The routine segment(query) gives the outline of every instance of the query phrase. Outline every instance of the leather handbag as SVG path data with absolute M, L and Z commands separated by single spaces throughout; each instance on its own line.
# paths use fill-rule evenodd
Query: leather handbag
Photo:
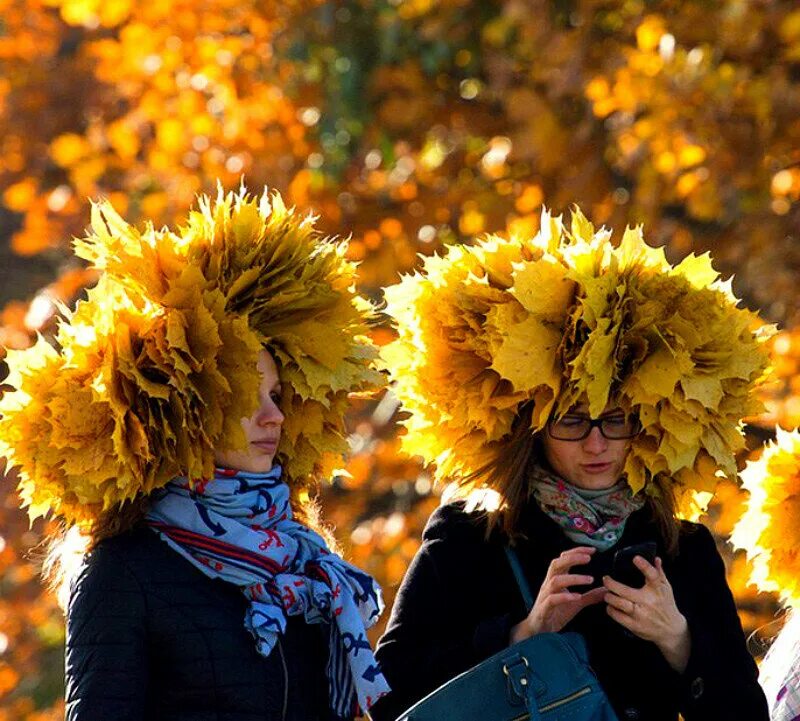
M 584 639 L 577 632 L 560 633 L 541 633 L 515 644 L 487 659 L 444 684 L 400 715 L 397 721 L 619 721 L 588 662 L 588 655 Z M 528 610 L 533 607 L 533 598 L 515 552 L 506 546 L 506 553 Z

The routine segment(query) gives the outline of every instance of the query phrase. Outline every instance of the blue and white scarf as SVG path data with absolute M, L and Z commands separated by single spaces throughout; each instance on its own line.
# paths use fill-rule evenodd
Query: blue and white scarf
M 255 637 L 258 653 L 267 657 L 286 628 L 287 616 L 303 614 L 307 623 L 324 623 L 330 626 L 330 649 L 327 670 L 331 708 L 339 717 L 347 718 L 359 712 L 355 699 L 364 711 L 389 690 L 366 636 L 366 629 L 374 624 L 384 608 L 380 589 L 373 578 L 331 552 L 322 536 L 292 518 L 289 487 L 281 479 L 282 469 L 278 465 L 266 474 L 217 469 L 213 480 L 190 483 L 185 478 L 176 478 L 154 496 L 155 500 L 146 520 L 166 543 L 207 575 L 239 586 L 250 603 L 243 623 Z

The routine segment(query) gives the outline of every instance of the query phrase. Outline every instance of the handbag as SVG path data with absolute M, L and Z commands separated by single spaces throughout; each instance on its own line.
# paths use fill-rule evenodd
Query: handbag
M 398 717 L 397 721 L 619 721 L 588 662 L 587 647 L 582 636 L 573 632 L 538 634 L 511 646 L 452 679 L 419 701 Z M 529 613 L 534 601 L 515 552 L 506 546 L 506 554 Z

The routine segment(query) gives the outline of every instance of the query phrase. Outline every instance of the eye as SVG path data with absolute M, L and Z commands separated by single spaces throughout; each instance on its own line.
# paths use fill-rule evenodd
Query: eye
M 282 395 L 280 391 L 271 391 L 270 396 L 271 400 L 277 405 L 279 405 L 282 399 Z
M 627 418 L 623 415 L 615 415 L 613 416 L 609 416 L 602 419 L 604 423 L 610 426 L 624 426 L 627 422 Z
M 579 426 L 583 424 L 588 420 L 586 417 L 574 415 L 565 415 L 559 422 L 560 425 L 568 427 L 572 427 Z

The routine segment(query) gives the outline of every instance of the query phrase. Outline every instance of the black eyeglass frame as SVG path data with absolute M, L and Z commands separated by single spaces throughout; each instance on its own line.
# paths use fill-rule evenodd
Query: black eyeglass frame
M 547 431 L 549 436 L 556 440 L 571 442 L 578 442 L 586 439 L 590 435 L 593 428 L 599 428 L 601 435 L 607 440 L 628 440 L 635 437 L 641 432 L 642 428 L 640 419 L 634 414 L 629 414 L 626 418 L 633 418 L 633 429 L 629 435 L 609 437 L 604 430 L 604 423 L 618 417 L 616 416 L 609 416 L 593 419 L 586 417 L 581 417 L 583 420 L 588 422 L 588 426 L 584 434 L 578 437 L 564 438 L 553 434 L 553 424 L 559 419 L 551 418 L 547 423 Z

